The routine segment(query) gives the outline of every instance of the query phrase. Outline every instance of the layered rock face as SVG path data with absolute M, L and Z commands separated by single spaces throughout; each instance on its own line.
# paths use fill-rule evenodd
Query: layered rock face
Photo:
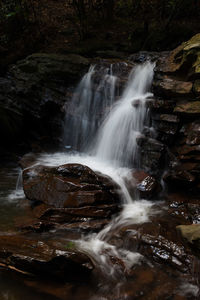
M 64 117 L 64 105 L 71 97 L 73 89 L 73 84 L 76 84 L 80 77 L 87 71 L 89 64 L 89 60 L 77 55 L 61 55 L 40 53 L 31 55 L 10 67 L 6 77 L 0 79 L 0 131 L 4 141 L 2 146 L 13 145 L 13 141 L 18 143 L 21 142 L 26 143 L 30 146 L 33 141 L 39 144 L 54 144 L 58 145 L 62 130 L 62 121 Z M 31 146 L 34 150 L 34 145 Z
M 156 139 L 163 144 L 165 155 L 162 168 L 168 170 L 164 176 L 164 180 L 170 188 L 180 189 L 184 189 L 195 192 L 199 192 L 200 166 L 200 93 L 199 89 L 200 75 L 200 34 L 197 34 L 190 40 L 186 42 L 168 54 L 166 54 L 158 60 L 156 67 L 153 87 L 156 100 L 148 103 L 151 109 L 152 126 L 155 130 Z M 162 148 L 160 145 L 159 155 L 161 156 Z

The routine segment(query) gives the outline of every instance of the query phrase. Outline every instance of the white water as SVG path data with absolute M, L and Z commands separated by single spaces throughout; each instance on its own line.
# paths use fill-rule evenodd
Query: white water
M 95 70 L 95 66 L 91 66 L 88 71 L 83 77 L 75 91 L 70 104 L 67 104 L 67 112 L 65 120 L 64 135 L 64 141 L 67 149 L 78 150 L 83 152 L 96 133 L 102 118 L 102 114 L 105 115 L 113 103 L 115 98 L 117 77 L 112 74 L 112 64 L 109 68 L 105 68 L 102 70 Z M 93 77 L 97 72 L 103 73 L 101 77 L 98 82 L 94 82 Z
M 8 200 L 12 202 L 12 201 L 16 201 L 25 197 L 24 190 L 23 191 L 22 176 L 22 171 L 20 168 L 16 184 L 16 186 L 15 190 L 11 192 L 8 196 Z
M 122 166 L 131 167 L 137 158 L 136 156 L 137 152 L 137 145 L 136 140 L 137 136 L 141 134 L 144 124 L 146 113 L 146 107 L 145 103 L 147 98 L 153 94 L 148 93 L 153 77 L 153 63 L 147 62 L 146 64 L 137 66 L 130 74 L 127 86 L 120 100 L 115 105 L 105 120 L 99 131 L 95 147 L 93 150 L 93 154 L 104 161 L 106 161 L 113 166 L 117 167 Z
M 112 256 L 117 258 L 123 261 L 125 268 L 130 268 L 132 265 L 141 261 L 142 257 L 139 253 L 135 253 L 122 249 L 118 249 L 114 246 L 109 244 L 110 233 L 115 229 L 122 225 L 143 223 L 148 221 L 150 216 L 157 212 L 153 210 L 153 203 L 145 200 L 133 199 L 129 193 L 126 184 L 127 179 L 131 176 L 130 172 L 132 167 L 136 166 L 137 154 L 137 145 L 136 138 L 143 130 L 146 113 L 146 99 L 151 95 L 149 91 L 153 77 L 153 71 L 154 65 L 149 62 L 138 66 L 130 74 L 128 83 L 121 97 L 113 106 L 109 113 L 105 108 L 114 102 L 116 76 L 107 73 L 103 79 L 98 85 L 96 92 L 92 91 L 92 78 L 95 68 L 91 67 L 89 71 L 83 78 L 78 87 L 72 100 L 77 105 L 75 98 L 78 94 L 78 103 L 77 112 L 82 118 L 70 120 L 68 115 L 66 120 L 70 121 L 66 124 L 70 129 L 72 139 L 66 138 L 72 148 L 86 149 L 86 144 L 87 136 L 90 135 L 90 142 L 87 155 L 82 153 L 73 154 L 59 153 L 47 155 L 42 155 L 37 162 L 48 165 L 59 165 L 67 163 L 79 163 L 87 166 L 112 178 L 120 187 L 120 191 L 124 205 L 123 212 L 101 231 L 97 234 L 93 234 L 85 237 L 77 243 L 81 250 L 91 255 L 105 274 L 114 276 L 117 272 L 116 267 L 111 268 L 112 263 L 108 263 Z M 98 101 L 102 101 L 101 107 L 104 111 L 105 118 L 97 133 L 95 121 L 100 106 Z M 98 89 L 102 89 L 109 77 L 109 81 L 110 93 L 106 87 L 103 94 L 98 93 Z M 104 100 L 98 98 L 97 94 L 102 96 Z M 105 97 L 105 90 L 109 96 Z M 107 101 L 109 99 L 109 105 Z

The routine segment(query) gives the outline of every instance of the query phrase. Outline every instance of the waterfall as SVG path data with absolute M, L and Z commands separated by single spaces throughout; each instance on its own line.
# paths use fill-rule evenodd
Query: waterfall
M 77 151 L 76 153 L 57 153 L 53 155 L 41 155 L 39 162 L 45 165 L 57 165 L 71 163 L 78 163 L 86 165 L 95 171 L 100 172 L 112 178 L 120 187 L 123 209 L 121 213 L 115 218 L 97 234 L 90 234 L 81 240 L 76 242 L 81 251 L 90 254 L 103 273 L 113 277 L 119 272 L 112 263 L 112 257 L 119 258 L 124 264 L 126 268 L 131 268 L 133 264 L 137 264 L 143 257 L 140 253 L 128 251 L 122 248 L 120 249 L 108 243 L 114 230 L 123 225 L 144 223 L 148 221 L 150 215 L 159 212 L 154 210 L 152 202 L 132 197 L 127 186 L 127 181 L 132 178 L 131 169 L 137 166 L 137 138 L 143 130 L 147 111 L 146 106 L 146 101 L 148 97 L 153 95 L 149 92 L 153 76 L 154 63 L 148 62 L 134 67 L 130 74 L 128 82 L 120 98 L 116 96 L 116 83 L 119 79 L 112 74 L 112 66 L 104 70 L 102 78 L 97 81 L 99 72 L 95 66 L 90 67 L 89 71 L 82 79 L 75 92 L 68 110 L 66 118 L 65 145 Z
M 153 77 L 153 63 L 148 62 L 143 65 L 139 65 L 131 72 L 127 86 L 121 98 L 114 106 L 105 120 L 98 133 L 96 144 L 93 150 L 95 155 L 105 161 L 110 161 L 112 165 L 130 167 L 136 160 L 136 150 L 137 146 L 136 139 L 139 134 L 141 134 L 144 124 L 146 113 L 146 108 L 145 101 L 150 94 L 147 92 L 150 88 Z
M 95 70 L 95 66 L 91 66 L 88 71 L 83 77 L 79 84 L 74 93 L 70 104 L 68 108 L 65 120 L 64 137 L 64 141 L 66 148 L 74 150 L 84 151 L 95 135 L 101 121 L 103 115 L 104 115 L 108 112 L 114 101 L 115 97 L 115 89 L 116 85 L 117 77 L 112 74 L 112 64 L 109 68 L 105 68 L 102 70 Z M 103 73 L 98 83 L 94 82 L 93 78 L 98 72 Z

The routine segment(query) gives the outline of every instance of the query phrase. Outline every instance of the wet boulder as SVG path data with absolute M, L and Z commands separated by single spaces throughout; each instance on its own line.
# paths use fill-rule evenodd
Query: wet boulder
M 18 226 L 21 230 L 26 231 L 42 232 L 51 230 L 62 231 L 98 231 L 104 227 L 108 222 L 112 215 L 118 213 L 120 209 L 120 199 L 118 191 L 119 187 L 112 180 L 112 179 L 101 174 L 93 171 L 88 167 L 80 164 L 67 164 L 56 167 L 49 167 L 38 165 L 24 169 L 23 174 L 23 184 L 25 195 L 33 204 L 33 208 L 31 214 L 33 214 L 33 218 L 29 220 L 25 220 Z
M 96 173 L 86 166 L 75 164 L 68 164 L 57 167 L 45 167 L 40 165 L 27 169 L 23 171 L 23 184 L 26 197 L 30 200 L 37 202 L 42 202 L 57 208 L 80 207 L 87 205 L 110 203 L 119 203 L 119 198 L 116 192 L 118 188 L 116 184 L 109 178 Z
M 149 199 L 158 194 L 161 190 L 161 186 L 157 180 L 152 176 L 145 172 L 143 171 L 137 170 L 132 173 L 137 192 L 139 192 L 140 197 Z

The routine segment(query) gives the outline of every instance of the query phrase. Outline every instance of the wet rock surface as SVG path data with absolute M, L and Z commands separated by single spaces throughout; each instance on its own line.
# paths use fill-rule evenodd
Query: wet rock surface
M 51 277 L 63 280 L 73 280 L 83 278 L 89 276 L 93 268 L 93 264 L 87 256 L 75 249 L 73 245 L 69 243 L 63 244 L 56 242 L 46 242 L 36 239 L 32 239 L 23 235 L 3 236 L 1 234 L 0 241 L 0 264 L 2 267 L 26 274 L 32 274 L 40 277 L 44 276 L 48 278 Z
M 155 71 L 154 88 L 155 100 L 148 103 L 151 111 L 152 124 L 155 129 L 155 133 L 156 139 L 162 142 L 166 147 L 167 152 L 163 162 L 163 169 L 169 167 L 168 172 L 164 175 L 164 179 L 169 187 L 181 190 L 190 188 L 190 193 L 198 193 L 199 189 L 199 180 L 200 176 L 198 163 L 199 161 L 199 98 L 198 90 L 199 70 L 199 60 L 200 54 L 199 50 L 200 40 L 200 34 L 197 34 L 188 41 L 184 43 L 168 54 L 158 59 Z
M 28 168 L 23 171 L 23 181 L 24 191 L 27 198 L 32 201 L 34 207 L 33 211 L 34 215 L 34 219 L 27 222 L 20 227 L 24 230 L 32 230 L 36 232 L 48 231 L 53 229 L 60 230 L 94 231 L 98 231 L 107 224 L 112 215 L 120 211 L 120 204 L 118 192 L 119 188 L 111 179 L 100 174 L 96 173 L 86 166 L 78 164 L 67 164 L 56 167 L 49 167 L 38 165 Z
M 158 181 L 154 177 L 143 171 L 139 170 L 135 170 L 132 174 L 134 181 L 134 186 L 139 194 L 140 198 L 150 199 L 156 195 L 156 197 L 161 190 L 161 187 Z
M 144 130 L 143 135 L 138 137 L 137 142 L 141 154 L 139 159 L 141 170 L 133 171 L 133 183 L 127 182 L 144 198 L 157 199 L 160 189 L 159 180 L 164 171 L 163 179 L 168 190 L 164 202 L 157 202 L 148 220 L 141 224 L 123 223 L 110 229 L 106 242 L 127 254 L 138 252 L 143 256 L 139 264 L 126 265 L 116 253 L 105 249 L 102 254 L 109 258 L 108 268 L 117 270 L 116 279 L 102 272 L 99 263 L 85 251 L 78 247 L 78 242 L 84 233 L 98 232 L 108 224 L 113 216 L 120 211 L 118 187 L 111 179 L 94 172 L 86 166 L 75 164 L 69 164 L 56 167 L 37 166 L 31 167 L 36 157 L 30 153 L 19 162 L 23 169 L 24 190 L 27 198 L 27 216 L 17 221 L 17 232 L 1 233 L 0 240 L 0 268 L 23 274 L 23 282 L 28 286 L 60 299 L 97 299 L 108 299 L 112 300 L 127 299 L 174 299 L 199 299 L 198 283 L 200 279 L 199 272 L 199 225 L 200 219 L 199 196 L 200 163 L 199 84 L 199 34 L 170 53 L 152 54 L 152 59 L 159 58 L 156 69 L 154 85 L 155 99 L 148 99 L 147 104 L 150 109 L 150 124 L 154 129 Z M 55 130 L 57 116 L 63 113 L 63 99 L 70 96 L 72 90 L 63 88 L 63 83 L 69 75 L 74 82 L 76 70 L 81 73 L 88 64 L 85 59 L 78 62 L 79 67 L 75 70 L 68 59 L 35 55 L 21 62 L 10 69 L 10 78 L 0 80 L 0 97 L 11 100 L 7 102 L 6 113 L 9 117 L 16 124 L 26 124 L 31 114 L 34 120 L 42 118 L 42 123 L 53 116 Z M 121 75 L 126 73 L 118 84 L 119 90 L 127 77 L 127 65 L 120 67 Z M 132 61 L 144 61 L 143 53 L 132 57 Z M 36 98 L 41 102 L 41 95 L 46 97 L 42 105 L 37 106 Z M 133 105 L 137 107 L 141 104 L 136 100 Z M 34 76 L 38 72 L 40 78 Z M 44 113 L 48 108 L 48 116 Z M 58 74 L 60 67 L 63 71 Z M 27 99 L 34 100 L 27 103 Z M 26 114 L 26 121 L 22 120 Z M 16 81 L 11 84 L 12 78 Z M 13 96 L 16 102 L 11 101 Z M 37 94 L 40 87 L 41 93 Z
M 83 239 L 83 233 L 97 232 L 107 224 L 109 224 L 111 215 L 117 212 L 117 207 L 115 203 L 105 204 L 85 205 L 78 207 L 55 207 L 46 203 L 42 203 L 31 206 L 31 202 L 27 200 L 26 220 L 20 217 L 17 222 L 18 232 L 0 233 L 0 265 L 3 270 L 8 270 L 14 274 L 20 274 L 24 277 L 15 276 L 27 286 L 50 297 L 63 300 L 67 297 L 71 299 L 83 300 L 92 298 L 97 299 L 105 298 L 110 300 L 129 297 L 131 299 L 175 299 L 198 299 L 198 283 L 199 278 L 197 249 L 196 242 L 189 243 L 177 232 L 177 226 L 190 226 L 195 222 L 199 222 L 199 210 L 198 197 L 192 198 L 185 194 L 170 193 L 164 202 L 156 202 L 149 219 L 139 224 L 128 223 L 116 224 L 108 232 L 106 241 L 112 248 L 104 248 L 94 255 L 80 244 L 80 239 Z M 99 184 L 99 188 L 111 189 L 113 182 L 108 179 L 84 166 L 75 164 L 63 165 L 65 166 L 53 167 L 35 166 L 38 171 L 35 176 L 46 173 L 56 177 L 61 176 L 71 181 L 76 179 L 76 185 L 82 185 L 81 178 L 85 184 L 88 179 L 88 185 Z M 101 254 L 108 260 L 106 268 L 115 270 L 116 275 L 112 276 L 102 270 L 98 260 Z M 150 175 L 141 170 L 133 172 L 136 186 Z M 119 257 L 113 249 L 118 250 L 131 258 L 129 264 L 125 263 L 123 257 Z M 140 253 L 141 257 L 139 263 L 134 263 L 134 252 Z M 24 171 L 26 176 L 26 172 L 32 167 Z

